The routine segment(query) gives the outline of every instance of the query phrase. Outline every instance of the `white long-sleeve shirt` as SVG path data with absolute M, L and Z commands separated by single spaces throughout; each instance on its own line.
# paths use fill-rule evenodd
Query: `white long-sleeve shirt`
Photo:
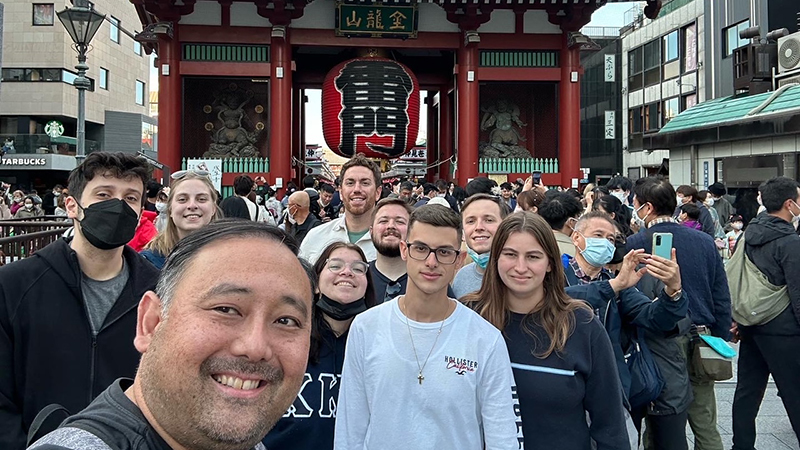
M 442 322 L 422 323 L 409 320 L 408 325 L 396 299 L 366 311 L 355 318 L 349 331 L 337 409 L 334 450 L 375 450 L 399 448 L 449 450 L 511 450 L 523 448 L 521 422 L 515 391 L 513 374 L 505 342 L 499 331 L 473 311 L 457 302 L 455 311 L 445 320 L 438 341 L 433 345 Z M 417 377 L 419 370 L 409 334 L 410 329 L 420 366 L 433 347 L 423 371 L 424 380 L 421 385 Z

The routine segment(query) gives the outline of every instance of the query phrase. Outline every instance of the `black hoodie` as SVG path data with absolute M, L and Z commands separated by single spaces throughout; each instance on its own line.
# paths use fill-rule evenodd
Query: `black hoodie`
M 136 330 L 137 306 L 144 292 L 155 288 L 159 271 L 127 245 L 123 251 L 129 272 L 129 279 L 97 335 L 93 335 L 81 291 L 81 276 L 77 255 L 69 245 L 69 240 L 60 239 L 25 259 L 0 268 L 0 450 L 21 450 L 25 448 L 26 434 L 36 414 L 48 404 L 58 403 L 74 414 L 82 410 L 117 378 L 134 376 L 140 355 L 133 345 Z
M 791 223 L 766 213 L 762 213 L 752 220 L 745 231 L 745 246 L 746 256 L 753 262 L 772 284 L 779 286 L 786 285 L 792 306 L 767 324 L 761 326 L 761 331 L 771 334 L 786 335 L 800 335 L 800 276 L 800 238 Z M 794 321 L 791 320 L 792 316 L 788 311 L 793 311 Z

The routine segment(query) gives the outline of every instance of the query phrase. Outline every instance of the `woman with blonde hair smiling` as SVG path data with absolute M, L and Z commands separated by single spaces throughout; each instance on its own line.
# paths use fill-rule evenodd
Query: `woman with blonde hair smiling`
M 172 182 L 167 203 L 167 221 L 166 228 L 159 233 L 145 248 L 140 254 L 160 270 L 164 265 L 166 258 L 178 242 L 191 233 L 213 221 L 221 218 L 222 214 L 217 205 L 217 193 L 212 183 L 208 172 L 199 170 L 182 170 L 171 175 Z
M 494 235 L 489 261 L 480 290 L 463 298 L 465 302 L 471 303 L 484 318 L 502 331 L 506 341 L 516 382 L 526 447 L 583 450 L 591 449 L 593 440 L 598 450 L 618 450 L 630 447 L 626 429 L 621 385 L 617 374 L 613 350 L 607 333 L 584 302 L 571 299 L 565 292 L 565 276 L 557 244 L 551 228 L 544 219 L 531 212 L 518 212 L 505 218 Z

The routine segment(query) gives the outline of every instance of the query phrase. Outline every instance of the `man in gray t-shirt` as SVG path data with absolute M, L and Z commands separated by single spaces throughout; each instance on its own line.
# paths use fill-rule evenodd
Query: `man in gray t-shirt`
M 474 262 L 461 268 L 454 278 L 452 288 L 458 298 L 480 289 L 485 269 L 488 263 L 493 238 L 501 222 L 508 214 L 508 208 L 496 197 L 486 194 L 476 194 L 468 197 L 461 209 L 464 240 L 468 248 L 468 253 Z
M 479 272 L 480 267 L 475 263 L 471 263 L 459 270 L 453 281 L 453 291 L 458 299 L 466 295 L 479 290 L 481 286 L 483 278 L 483 271 Z
M 88 313 L 93 334 L 96 335 L 102 327 L 103 323 L 122 292 L 129 279 L 129 269 L 123 258 L 122 269 L 119 274 L 108 280 L 99 281 L 89 278 L 85 273 L 81 273 L 81 285 L 84 303 Z

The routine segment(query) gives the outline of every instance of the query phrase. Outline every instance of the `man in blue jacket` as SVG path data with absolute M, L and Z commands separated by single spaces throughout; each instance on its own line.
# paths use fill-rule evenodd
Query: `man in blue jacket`
M 615 353 L 621 381 L 626 398 L 630 395 L 631 377 L 625 363 L 623 344 L 623 327 L 642 327 L 656 331 L 667 332 L 673 330 L 687 312 L 687 302 L 682 293 L 681 277 L 674 255 L 672 261 L 639 251 L 630 251 L 625 257 L 619 273 L 616 277 L 604 267 L 612 258 L 615 250 L 614 241 L 616 229 L 613 219 L 603 212 L 586 213 L 576 224 L 573 238 L 577 251 L 576 256 L 568 261 L 565 268 L 567 287 L 566 292 L 570 297 L 583 300 L 590 304 L 608 332 Z M 646 272 L 665 283 L 665 287 L 655 301 L 649 298 L 634 287 Z M 645 268 L 636 269 L 640 263 L 646 264 Z
M 634 186 L 634 208 L 633 217 L 643 231 L 627 239 L 627 250 L 642 249 L 648 254 L 651 250 L 653 233 L 671 233 L 682 277 L 684 290 L 688 297 L 689 316 L 698 333 L 706 333 L 728 340 L 730 339 L 731 313 L 731 299 L 723 264 L 712 237 L 706 233 L 685 227 L 675 222 L 672 216 L 677 204 L 675 191 L 668 181 L 654 177 L 638 179 Z M 723 450 L 721 438 L 716 425 L 717 412 L 713 381 L 690 376 L 694 396 L 694 400 L 689 408 L 689 422 L 695 437 L 695 450 Z M 689 368 L 689 373 L 693 374 L 692 343 L 688 335 L 676 338 L 681 343 Z

